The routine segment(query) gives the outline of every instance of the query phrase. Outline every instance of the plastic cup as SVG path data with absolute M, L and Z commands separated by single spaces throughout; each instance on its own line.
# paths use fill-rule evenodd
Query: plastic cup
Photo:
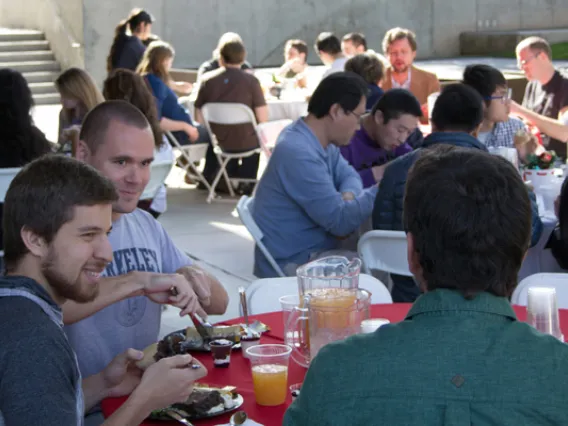
M 362 321 L 361 324 L 361 332 L 366 334 L 368 333 L 372 333 L 382 326 L 390 323 L 391 322 L 387 319 L 379 318 L 375 318 L 371 319 L 367 319 Z
M 282 313 L 283 323 L 285 331 L 287 327 L 290 314 L 295 308 L 299 306 L 300 302 L 299 295 L 297 294 L 293 294 L 289 295 L 281 296 L 279 299 L 282 309 Z
M 288 345 L 270 344 L 264 344 L 251 347 L 246 350 L 247 356 L 251 360 L 251 365 L 255 397 L 257 404 L 264 406 L 277 406 L 285 403 L 288 389 L 287 384 L 288 370 L 290 354 L 292 349 Z
M 561 340 L 563 339 L 562 333 L 560 329 L 559 314 L 558 312 L 556 290 L 554 288 L 538 287 L 531 287 L 528 291 L 527 316 L 527 322 L 540 332 L 552 335 Z
M 209 344 L 214 360 L 214 366 L 220 368 L 228 368 L 230 364 L 230 358 L 232 347 L 234 344 L 233 342 L 225 339 L 211 341 Z

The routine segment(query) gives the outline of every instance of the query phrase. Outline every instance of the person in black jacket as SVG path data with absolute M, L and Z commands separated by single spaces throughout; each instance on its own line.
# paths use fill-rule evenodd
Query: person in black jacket
M 461 83 L 447 85 L 442 91 L 435 104 L 431 119 L 433 132 L 425 138 L 421 149 L 413 151 L 393 161 L 386 169 L 376 198 L 372 217 L 373 229 L 404 231 L 402 218 L 404 193 L 408 173 L 414 163 L 424 151 L 435 145 L 444 144 L 473 149 L 487 151 L 487 148 L 475 137 L 483 118 L 483 100 L 478 92 L 466 85 Z M 413 302 L 420 294 L 420 290 L 412 278 L 399 276 L 392 274 L 393 283 L 392 296 L 394 302 Z M 542 231 L 542 223 L 538 215 L 534 193 L 529 193 L 533 212 L 532 225 L 532 237 L 531 246 L 537 243 Z

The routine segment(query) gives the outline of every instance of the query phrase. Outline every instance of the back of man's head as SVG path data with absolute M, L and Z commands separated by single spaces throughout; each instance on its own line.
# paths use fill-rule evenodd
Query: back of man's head
M 435 103 L 431 116 L 434 131 L 443 132 L 464 132 L 470 134 L 476 131 L 483 119 L 483 100 L 480 94 L 472 88 L 462 83 L 456 83 L 445 86 L 442 90 Z
M 226 41 L 220 48 L 220 57 L 224 64 L 231 65 L 240 65 L 245 62 L 246 56 L 246 50 L 244 44 L 240 38 L 234 38 Z
M 340 41 L 333 33 L 329 32 L 323 32 L 318 35 L 316 40 L 315 47 L 316 52 L 323 52 L 330 55 L 336 55 L 341 53 L 341 45 Z
M 468 65 L 464 71 L 463 76 L 463 83 L 471 87 L 477 91 L 485 101 L 487 106 L 491 101 L 490 97 L 496 92 L 497 88 L 507 86 L 507 82 L 503 74 L 497 69 L 488 65 L 482 64 L 476 64 L 472 65 Z
M 115 121 L 140 129 L 147 129 L 151 132 L 150 124 L 144 114 L 137 108 L 128 102 L 120 100 L 113 100 L 104 102 L 98 105 L 89 112 L 83 121 L 79 138 L 86 144 L 93 155 L 104 142 L 107 131 L 111 123 Z
M 384 124 L 387 124 L 390 120 L 399 118 L 401 115 L 406 114 L 412 115 L 416 117 L 422 117 L 422 112 L 420 104 L 416 97 L 410 92 L 404 89 L 395 88 L 385 92 L 373 107 L 371 112 L 373 116 L 377 111 L 381 111 L 383 116 Z
M 317 118 L 322 118 L 327 115 L 334 104 L 339 104 L 344 111 L 349 112 L 354 111 L 360 103 L 363 96 L 366 96 L 368 90 L 366 82 L 358 75 L 350 72 L 338 72 L 330 75 L 321 81 L 313 93 L 308 105 L 308 112 Z
M 345 41 L 351 42 L 355 47 L 363 46 L 363 47 L 366 52 L 367 48 L 367 42 L 365 36 L 361 33 L 357 32 L 353 32 L 345 35 L 342 40 Z
M 102 204 L 112 204 L 118 198 L 113 184 L 93 168 L 72 158 L 56 155 L 47 155 L 30 163 L 21 170 L 11 183 L 5 198 L 3 212 L 3 233 L 4 259 L 7 272 L 13 271 L 18 265 L 23 256 L 29 252 L 21 236 L 22 229 L 26 228 L 49 244 L 63 225 L 73 219 L 74 208 L 78 206 L 92 206 Z
M 430 291 L 442 288 L 459 290 L 468 298 L 480 292 L 488 292 L 500 297 L 509 297 L 517 284 L 518 272 L 529 245 L 531 230 L 531 207 L 527 190 L 517 170 L 504 158 L 480 151 L 444 145 L 425 151 L 410 170 L 405 193 L 403 222 L 406 231 L 409 235 L 409 263 L 411 270 L 426 290 Z

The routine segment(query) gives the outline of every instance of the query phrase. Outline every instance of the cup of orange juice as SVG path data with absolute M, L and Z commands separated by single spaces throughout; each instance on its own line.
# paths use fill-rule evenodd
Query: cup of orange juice
M 288 369 L 290 354 L 292 349 L 286 345 L 272 344 L 264 344 L 251 347 L 246 350 L 247 357 L 250 359 L 251 363 L 254 391 L 257 404 L 264 406 L 276 406 L 284 404 L 287 396 L 288 388 L 287 384 L 288 374 Z

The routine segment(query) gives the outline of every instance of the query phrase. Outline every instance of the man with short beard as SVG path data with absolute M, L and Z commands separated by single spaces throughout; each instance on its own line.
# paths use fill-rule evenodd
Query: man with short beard
M 430 94 L 440 91 L 440 84 L 436 75 L 412 64 L 416 57 L 417 47 L 416 37 L 413 32 L 407 29 L 399 28 L 394 28 L 386 32 L 383 42 L 383 50 L 390 64 L 386 71 L 381 87 L 386 91 L 392 88 L 401 88 L 411 91 L 419 101 L 421 105 L 425 105 Z
M 61 156 L 46 156 L 28 164 L 14 179 L 6 195 L 3 219 L 6 276 L 0 279 L 0 425 L 82 426 L 84 413 L 104 398 L 131 395 L 125 404 L 102 424 L 106 426 L 132 426 L 140 424 L 152 411 L 186 399 L 191 391 L 193 382 L 206 375 L 206 370 L 188 355 L 161 360 L 143 372 L 134 366 L 134 362 L 142 358 L 143 352 L 129 349 L 113 358 L 102 371 L 82 380 L 75 355 L 63 331 L 62 305 L 70 302 L 85 303 L 97 298 L 101 273 L 112 259 L 112 250 L 108 238 L 111 227 L 112 203 L 118 200 L 114 185 L 92 168 L 75 160 Z M 186 368 L 191 362 L 199 366 L 195 369 Z

